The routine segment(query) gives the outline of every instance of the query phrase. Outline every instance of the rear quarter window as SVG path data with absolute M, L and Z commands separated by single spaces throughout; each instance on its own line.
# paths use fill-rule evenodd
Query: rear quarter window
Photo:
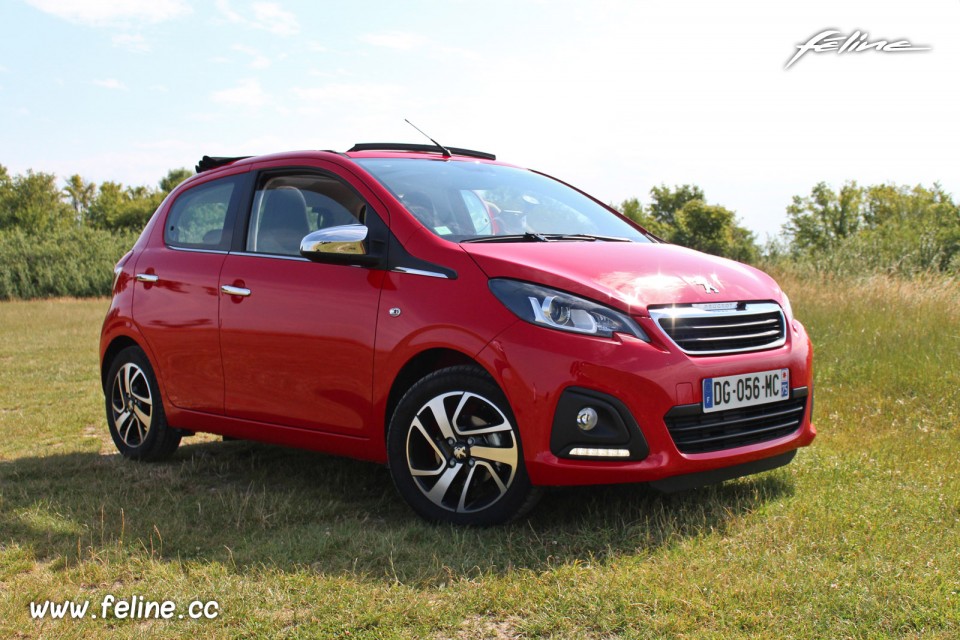
M 229 247 L 230 241 L 227 223 L 231 202 L 237 190 L 235 179 L 229 178 L 204 184 L 183 193 L 176 200 L 167 219 L 164 235 L 165 242 L 168 246 L 196 249 L 225 250 Z

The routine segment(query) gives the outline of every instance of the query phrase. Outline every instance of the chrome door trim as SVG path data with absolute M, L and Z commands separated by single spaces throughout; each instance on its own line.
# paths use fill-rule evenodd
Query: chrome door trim
M 447 275 L 442 273 L 431 271 L 399 266 L 391 269 L 392 272 L 423 276 L 444 279 L 451 279 Z
M 222 285 L 220 289 L 222 293 L 232 296 L 247 297 L 251 295 L 251 290 L 246 288 L 228 285 Z

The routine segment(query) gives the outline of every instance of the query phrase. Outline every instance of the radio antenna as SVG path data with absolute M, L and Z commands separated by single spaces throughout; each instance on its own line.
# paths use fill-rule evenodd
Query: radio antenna
M 443 156 L 448 158 L 452 155 L 450 151 L 442 145 L 432 138 L 406 118 L 405 117 L 404 121 L 433 143 L 437 148 L 441 150 Z

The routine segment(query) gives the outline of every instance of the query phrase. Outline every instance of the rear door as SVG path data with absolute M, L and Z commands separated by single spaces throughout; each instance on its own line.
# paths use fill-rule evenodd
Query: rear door
M 224 413 L 224 383 L 218 327 L 220 297 L 218 289 L 220 271 L 231 243 L 234 221 L 241 202 L 248 199 L 247 188 L 248 174 L 239 174 L 202 183 L 182 192 L 171 205 L 162 228 L 158 230 L 137 260 L 133 315 L 155 358 L 159 376 L 168 401 L 178 408 L 214 413 Z
M 364 222 L 375 233 L 386 233 L 386 227 L 374 204 L 374 197 L 357 182 L 331 172 L 306 169 L 268 171 L 259 176 L 241 250 L 226 257 L 220 276 L 221 298 L 221 343 L 226 395 L 226 414 L 232 417 L 303 428 L 357 435 L 370 424 L 371 413 L 374 343 L 383 270 L 314 263 L 298 255 L 301 238 L 317 228 Z

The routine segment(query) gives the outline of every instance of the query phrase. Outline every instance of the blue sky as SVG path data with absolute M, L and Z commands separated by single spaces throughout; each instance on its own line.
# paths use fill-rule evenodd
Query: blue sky
M 792 195 L 807 193 L 817 180 L 941 184 L 960 197 L 957 151 L 960 147 L 960 37 L 960 0 L 874 2 L 664 2 L 533 0 L 418 0 L 383 2 L 120 0 L 4 0 L 0 7 L 0 162 L 14 174 L 34 170 L 135 184 L 156 184 L 169 168 L 192 166 L 201 155 L 241 155 L 307 148 L 343 150 L 360 141 L 424 141 L 403 120 L 408 118 L 444 144 L 493 151 L 503 160 L 546 171 L 612 203 L 635 195 L 646 201 L 652 185 L 694 182 L 703 187 L 709 200 L 728 206 L 762 238 L 779 230 Z M 784 66 L 799 44 L 826 28 L 933 47 L 928 53 L 808 53 L 787 71 Z

